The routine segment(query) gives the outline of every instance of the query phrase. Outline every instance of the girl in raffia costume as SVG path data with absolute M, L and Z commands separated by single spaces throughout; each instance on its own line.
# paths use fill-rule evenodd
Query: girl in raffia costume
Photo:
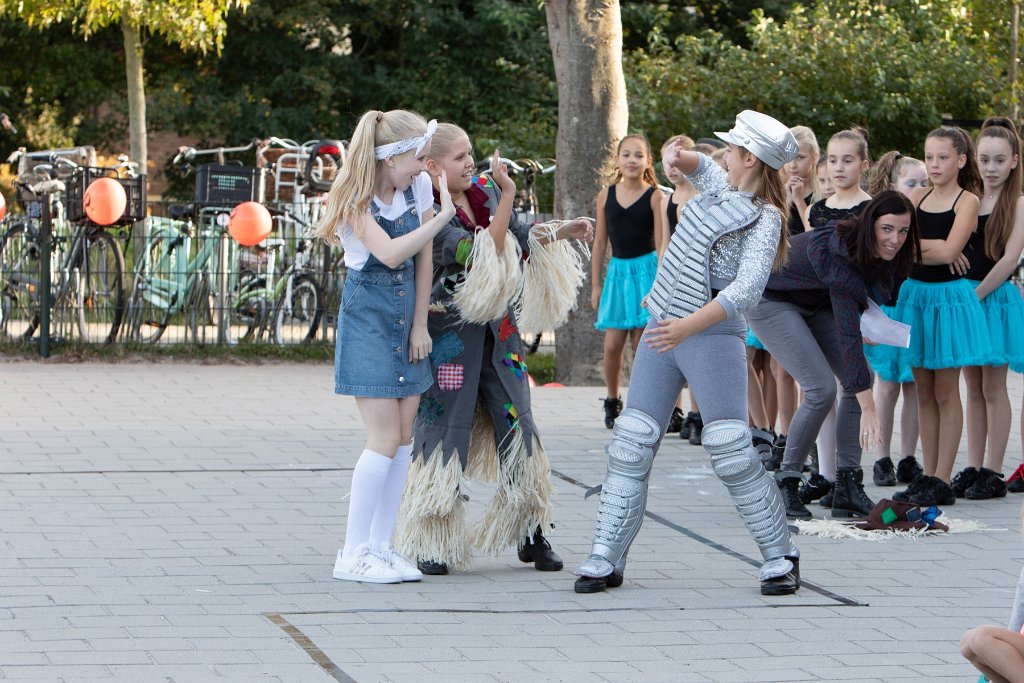
M 444 170 L 457 214 L 433 241 L 433 284 L 427 327 L 434 344 L 430 357 L 436 383 L 423 395 L 414 426 L 414 450 L 398 524 L 397 544 L 425 573 L 437 575 L 469 566 L 473 546 L 491 556 L 516 543 L 520 560 L 542 571 L 559 571 L 563 564 L 543 535 L 553 524 L 549 461 L 538 436 L 531 409 L 527 369 L 519 328 L 550 331 L 564 322 L 576 301 L 576 293 L 584 278 L 583 256 L 564 239 L 589 239 L 593 228 L 585 218 L 525 227 L 511 209 L 516 187 L 496 151 L 491 163 L 494 184 L 474 182 L 472 146 L 467 134 L 456 125 L 441 123 L 434 134 L 426 165 L 437 194 Z M 480 522 L 471 531 L 467 528 L 462 483 L 467 479 L 498 483 L 498 490 Z

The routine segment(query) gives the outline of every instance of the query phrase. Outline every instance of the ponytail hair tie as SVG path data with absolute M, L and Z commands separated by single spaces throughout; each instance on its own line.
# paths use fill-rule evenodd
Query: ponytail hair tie
M 384 115 L 384 112 L 380 111 L 378 111 L 376 117 L 376 121 L 377 123 L 381 123 L 383 119 Z

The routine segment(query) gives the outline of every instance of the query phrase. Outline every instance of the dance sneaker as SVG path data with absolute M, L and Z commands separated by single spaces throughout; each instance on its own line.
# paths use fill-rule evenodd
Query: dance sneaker
M 417 560 L 417 567 L 423 575 L 447 575 L 449 572 L 448 564 L 432 560 Z
M 393 567 L 381 557 L 371 552 L 368 547 L 363 547 L 350 558 L 344 558 L 339 550 L 333 572 L 333 578 L 341 580 L 382 584 L 401 583 L 403 579 L 402 573 Z
M 956 496 L 951 486 L 938 477 L 922 475 L 911 484 L 911 489 L 917 481 L 921 482 L 916 492 L 909 495 L 909 502 L 924 508 L 932 506 L 949 506 L 955 504 Z
M 688 415 L 690 422 L 690 428 L 688 436 L 688 443 L 692 445 L 702 445 L 701 436 L 704 423 L 699 412 L 690 412 Z
M 391 544 L 387 544 L 379 554 L 390 566 L 401 574 L 403 582 L 413 582 L 422 580 L 423 574 L 411 560 L 400 552 Z
M 612 398 L 611 397 L 603 399 L 605 417 L 604 419 L 606 428 L 611 429 L 613 428 L 615 420 L 620 414 L 623 408 L 623 404 L 620 398 Z
M 518 548 L 518 556 L 521 562 L 534 564 L 536 569 L 540 571 L 559 571 L 563 569 L 563 561 L 552 549 L 550 544 L 539 528 L 535 531 L 532 541 L 528 537 Z
M 925 473 L 922 466 L 918 463 L 913 455 L 909 455 L 901 459 L 896 468 L 896 474 L 898 482 L 903 483 L 909 483 L 913 482 L 917 475 Z
M 682 428 L 684 420 L 684 416 L 681 410 L 677 407 L 674 407 L 665 433 L 679 433 Z
M 973 467 L 967 467 L 954 476 L 951 482 L 951 487 L 956 497 L 961 498 L 965 497 L 966 491 L 977 481 L 979 474 L 979 470 Z
M 827 480 L 824 476 L 818 473 L 813 473 L 807 481 L 801 483 L 799 490 L 799 495 L 800 499 L 805 505 L 819 499 L 833 491 L 833 484 Z
M 920 493 L 930 483 L 929 478 L 922 473 L 914 478 L 910 483 L 907 489 L 897 492 L 892 495 L 892 500 L 903 502 L 909 502 L 911 497 Z M 901 467 L 903 461 L 901 461 Z
M 887 456 L 876 461 L 873 468 L 873 481 L 876 486 L 885 487 L 891 487 L 897 484 L 896 472 L 891 457 Z
M 819 500 L 819 505 L 824 508 L 831 509 L 833 504 L 834 498 L 834 487 L 833 491 L 828 493 Z
M 985 467 L 982 467 L 975 481 L 965 492 L 965 497 L 972 500 L 979 500 L 1005 497 L 1007 492 L 1007 485 L 1003 480 L 1003 475 Z
M 1024 464 L 1022 464 L 1013 472 L 1007 481 L 1007 491 L 1015 493 L 1020 493 L 1024 492 Z
M 769 578 L 762 578 L 760 582 L 762 595 L 790 595 L 795 593 L 800 587 L 799 557 L 786 556 L 785 559 L 789 561 L 792 565 L 792 569 L 787 573 L 777 577 Z

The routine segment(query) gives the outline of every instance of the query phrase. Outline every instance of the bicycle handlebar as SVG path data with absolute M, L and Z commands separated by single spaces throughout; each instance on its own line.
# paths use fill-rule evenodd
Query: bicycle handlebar
M 217 155 L 218 162 L 223 163 L 224 159 L 224 154 L 229 153 L 245 152 L 254 149 L 261 141 L 258 139 L 253 139 L 250 143 L 244 146 L 234 147 L 222 147 L 206 149 L 199 149 L 189 146 L 182 146 L 178 148 L 178 152 L 172 160 L 172 164 L 177 165 L 194 160 L 197 156 L 214 154 Z

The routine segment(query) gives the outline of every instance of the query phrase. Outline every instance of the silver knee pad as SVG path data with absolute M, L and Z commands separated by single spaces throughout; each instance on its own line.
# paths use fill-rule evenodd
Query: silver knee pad
M 788 556 L 798 556 L 798 550 L 791 540 L 786 520 L 785 506 L 776 482 L 765 470 L 757 452 L 751 444 L 751 434 L 747 424 L 738 420 L 719 420 L 705 425 L 701 435 L 703 448 L 709 453 L 714 471 L 727 488 L 740 515 L 761 551 L 766 564 L 763 570 L 786 563 L 773 562 Z
M 577 574 L 596 578 L 609 575 L 617 567 L 624 564 L 625 556 L 641 525 L 646 507 L 648 481 L 654 457 L 654 448 L 662 435 L 660 425 L 653 417 L 635 409 L 626 409 L 615 420 L 612 443 L 606 448 L 608 459 L 606 477 L 602 486 L 595 533 L 590 556 L 577 570 Z

